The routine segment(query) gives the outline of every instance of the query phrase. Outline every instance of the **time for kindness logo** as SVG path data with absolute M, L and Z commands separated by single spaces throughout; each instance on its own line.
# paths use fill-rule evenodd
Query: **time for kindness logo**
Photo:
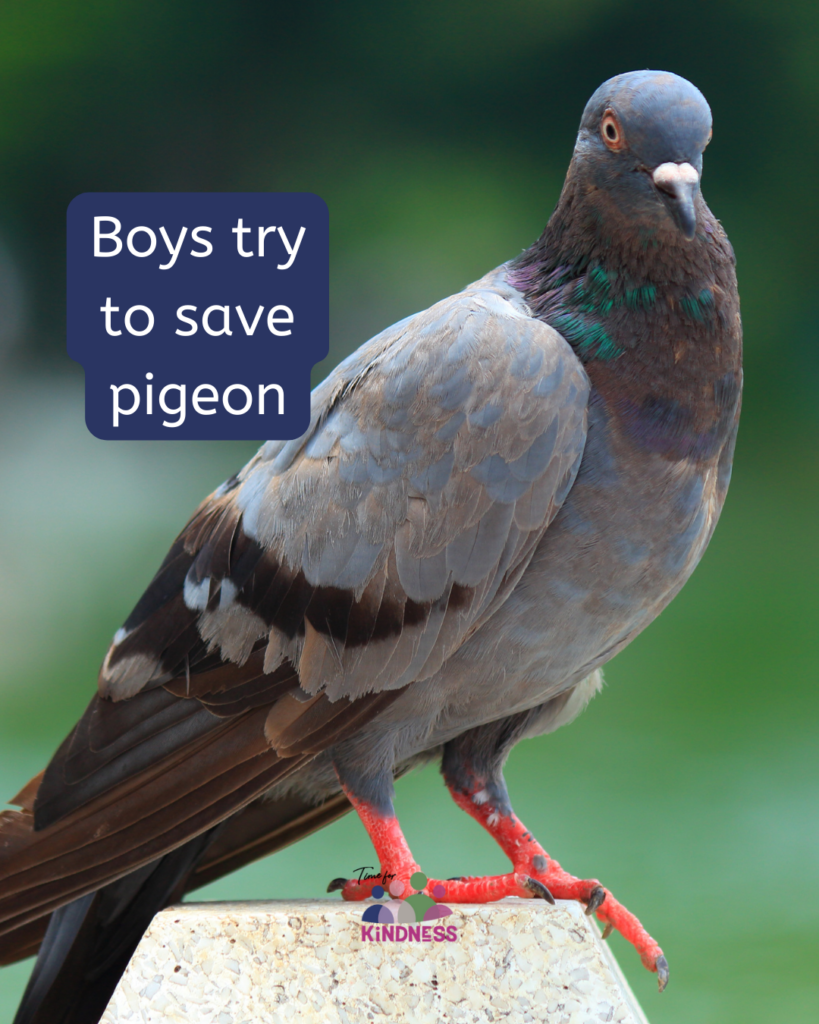
M 300 436 L 308 426 L 310 414 L 310 370 L 327 355 L 329 336 L 329 223 L 326 203 L 312 193 L 85 193 L 72 200 L 67 215 L 67 331 L 69 355 L 83 365 L 86 377 L 86 424 L 101 439 L 288 439 Z
M 452 916 L 452 909 L 437 901 L 446 897 L 445 887 L 438 882 L 433 891 L 434 900 L 421 891 L 404 896 L 408 890 L 404 883 L 398 879 L 388 882 L 385 878 L 384 885 L 375 885 L 372 890 L 372 897 L 379 901 L 386 897 L 385 901 L 369 905 L 362 914 L 361 939 L 367 942 L 453 942 L 458 940 L 457 926 L 453 923 L 441 924 L 443 920 Z M 410 887 L 415 890 L 423 890 L 429 879 L 421 872 L 416 872 L 410 879 Z

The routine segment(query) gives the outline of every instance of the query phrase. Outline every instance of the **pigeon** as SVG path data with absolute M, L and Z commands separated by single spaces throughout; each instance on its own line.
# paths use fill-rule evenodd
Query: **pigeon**
M 94 699 L 43 773 L 27 784 L 0 820 L 0 963 L 40 952 L 15 1024 L 88 1024 L 97 1020 L 152 914 L 186 893 L 355 809 L 374 846 L 382 877 L 394 878 L 410 896 L 421 871 L 395 817 L 394 780 L 418 765 L 437 760 L 454 802 L 493 836 L 512 864 L 506 875 L 427 880 L 422 893 L 448 905 L 513 897 L 577 900 L 606 927 L 623 933 L 664 988 L 669 968 L 660 946 L 601 882 L 569 875 L 514 814 L 502 772 L 512 746 L 570 722 L 601 687 L 601 668 L 655 618 L 686 582 L 711 539 L 729 484 L 741 396 L 741 327 L 733 250 L 701 195 L 702 158 L 713 129 L 709 105 L 695 86 L 670 72 L 640 71 L 616 76 L 599 87 L 585 108 L 565 184 L 544 232 L 531 247 L 456 294 L 384 330 L 343 361 L 313 393 L 310 426 L 298 440 L 271 441 L 197 508 L 106 654 Z M 352 901 L 369 898 L 377 879 L 338 878 L 327 887 Z

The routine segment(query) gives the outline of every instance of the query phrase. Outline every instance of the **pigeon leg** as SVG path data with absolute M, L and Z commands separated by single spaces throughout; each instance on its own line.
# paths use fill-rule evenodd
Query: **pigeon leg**
M 657 973 L 661 992 L 668 981 L 668 965 L 660 947 L 644 929 L 638 919 L 623 906 L 595 879 L 580 879 L 565 872 L 557 861 L 551 858 L 514 814 L 503 775 L 503 765 L 512 747 L 525 736 L 540 735 L 559 726 L 565 713 L 566 695 L 562 695 L 540 706 L 467 731 L 445 745 L 441 768 L 447 786 L 455 802 L 490 833 L 512 862 L 513 872 L 505 877 L 510 888 L 514 879 L 525 891 L 508 892 L 503 895 L 547 896 L 537 890 L 538 885 L 556 898 L 577 900 L 585 904 L 587 914 L 596 913 L 607 933 L 614 927 L 637 949 L 646 968 Z M 446 896 L 439 897 L 446 903 L 485 902 L 486 881 L 491 881 L 490 891 L 504 887 L 499 879 L 466 878 L 445 882 Z
M 413 857 L 396 816 L 391 809 L 385 810 L 368 801 L 356 796 L 345 786 L 343 790 L 356 811 L 374 846 L 380 864 L 380 877 L 360 880 L 354 879 L 337 879 L 330 883 L 328 891 L 341 890 L 342 899 L 355 901 L 369 898 L 374 885 L 388 885 L 393 881 L 400 881 L 406 886 L 402 896 L 411 894 L 410 879 L 420 868 Z
M 372 803 L 356 796 L 345 786 L 345 793 L 359 816 L 374 846 L 380 864 L 380 876 L 360 881 L 356 879 L 335 879 L 328 887 L 328 891 L 341 890 L 342 899 L 353 901 L 368 899 L 375 884 L 389 886 L 394 880 L 403 883 L 404 889 L 399 895 L 403 898 L 418 891 L 411 884 L 412 875 L 421 870 L 413 856 L 396 817 L 391 810 L 380 809 Z M 469 898 L 451 900 L 472 903 L 492 902 L 512 895 L 530 898 L 534 895 L 543 896 L 543 886 L 533 882 L 525 875 L 507 874 L 498 876 L 470 879 Z M 428 880 L 423 891 L 437 901 L 449 901 L 454 881 Z M 433 892 L 438 885 L 443 887 L 445 895 Z
M 595 879 L 579 879 L 563 870 L 558 862 L 551 858 L 514 814 L 509 803 L 502 777 L 499 786 L 497 778 L 492 784 L 475 784 L 469 791 L 448 783 L 451 794 L 458 805 L 481 824 L 497 842 L 512 862 L 515 871 L 506 878 L 519 880 L 527 877 L 544 886 L 557 898 L 578 900 L 586 904 L 586 914 L 595 913 L 608 929 L 615 928 L 636 948 L 645 967 L 657 973 L 661 992 L 668 981 L 668 965 L 660 947 L 644 928 L 638 919 L 620 903 Z M 446 903 L 485 902 L 486 881 L 497 884 L 498 879 L 468 878 L 446 882 Z
M 645 967 L 657 974 L 661 992 L 668 981 L 668 965 L 660 947 L 636 918 L 595 879 L 580 879 L 564 871 L 558 862 L 551 858 L 514 814 L 501 768 L 507 751 L 527 724 L 527 718 L 522 715 L 472 730 L 446 745 L 441 770 L 454 801 L 489 832 L 512 862 L 513 870 L 504 875 L 448 879 L 428 879 L 422 890 L 434 900 L 447 903 L 487 903 L 510 897 L 577 900 L 585 904 L 587 914 L 595 913 L 606 929 L 615 928 L 636 948 Z M 343 789 L 371 839 L 379 861 L 380 877 L 364 879 L 335 879 L 328 887 L 328 891 L 341 890 L 342 899 L 355 901 L 370 898 L 373 886 L 401 882 L 404 887 L 398 895 L 404 898 L 418 891 L 411 883 L 412 876 L 419 870 L 393 810 L 391 778 L 357 778 L 337 762 L 336 770 Z

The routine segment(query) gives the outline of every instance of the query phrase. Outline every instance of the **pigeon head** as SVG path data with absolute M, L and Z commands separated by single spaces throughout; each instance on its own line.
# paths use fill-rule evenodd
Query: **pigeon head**
M 702 170 L 702 154 L 710 139 L 712 120 L 709 106 L 700 91 L 685 79 L 668 72 L 646 70 L 618 75 L 602 84 L 590 98 L 582 118 L 573 161 L 573 172 L 583 185 L 588 196 L 597 188 L 608 194 L 623 215 L 658 224 L 669 218 L 686 239 L 693 239 L 697 221 L 697 200 Z

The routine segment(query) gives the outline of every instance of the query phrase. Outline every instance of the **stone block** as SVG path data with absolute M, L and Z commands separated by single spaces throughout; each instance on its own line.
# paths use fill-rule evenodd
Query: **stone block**
M 310 1024 L 421 1024 L 547 1021 L 551 1024 L 648 1024 L 598 929 L 576 902 L 560 901 L 553 907 L 540 900 L 509 899 L 489 905 L 452 906 L 452 916 L 418 925 L 393 925 L 393 932 L 361 920 L 367 904 L 346 904 L 338 900 L 188 904 L 172 907 L 157 915 L 142 939 L 102 1018 L 103 1024 L 170 1022 L 197 1024 L 277 1024 L 298 1020 Z M 401 926 L 428 931 L 397 932 Z

